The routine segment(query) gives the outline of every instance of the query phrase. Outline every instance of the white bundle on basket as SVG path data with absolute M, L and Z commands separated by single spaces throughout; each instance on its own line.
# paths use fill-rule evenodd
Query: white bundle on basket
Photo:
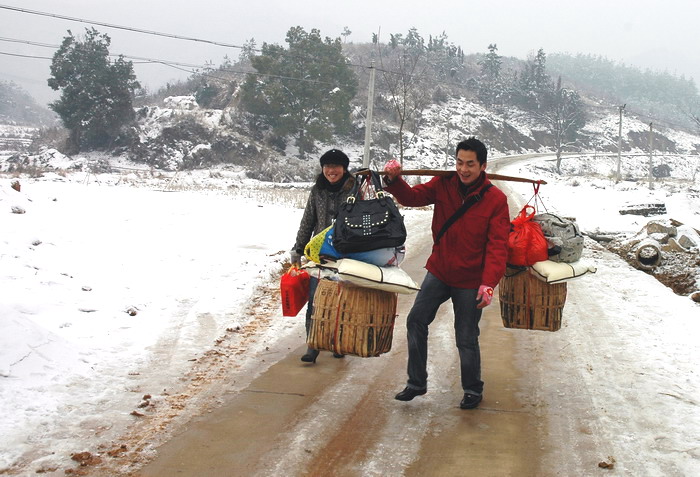
M 361 287 L 380 290 L 394 293 L 411 294 L 421 289 L 416 282 L 403 270 L 398 266 L 383 267 L 356 260 L 346 258 L 333 262 L 327 262 L 323 264 L 313 264 L 307 268 L 321 270 L 313 276 L 346 282 Z

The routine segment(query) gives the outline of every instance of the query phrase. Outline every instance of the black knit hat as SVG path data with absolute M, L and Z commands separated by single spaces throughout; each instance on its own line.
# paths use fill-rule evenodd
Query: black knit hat
M 331 149 L 323 154 L 320 158 L 320 162 L 321 166 L 329 164 L 341 165 L 347 170 L 349 166 L 349 159 L 347 155 L 341 151 L 337 149 Z

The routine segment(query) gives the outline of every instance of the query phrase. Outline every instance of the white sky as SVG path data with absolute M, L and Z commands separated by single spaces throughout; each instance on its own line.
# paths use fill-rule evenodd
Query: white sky
M 244 2 L 238 1 L 204 0 L 189 2 L 123 0 L 119 2 L 99 0 L 0 0 L 2 5 L 241 45 L 252 37 L 258 42 L 283 43 L 286 32 L 292 26 L 300 25 L 307 29 L 318 28 L 324 36 L 338 37 L 346 25 L 353 32 L 348 40 L 358 42 L 370 41 L 372 33 L 381 30 L 381 38 L 385 41 L 390 33 L 405 33 L 414 25 L 425 38 L 445 31 L 449 39 L 468 52 L 484 52 L 489 43 L 497 43 L 501 55 L 523 58 L 541 47 L 547 52 L 591 53 L 645 68 L 650 67 L 700 79 L 700 57 L 695 50 L 700 43 L 696 20 L 700 15 L 700 4 L 692 0 L 617 0 L 613 2 L 601 0 L 540 0 L 536 2 L 473 0 L 469 2 L 408 0 L 400 2 L 381 2 L 362 0 L 332 3 L 313 0 L 298 2 L 276 0 Z M 240 50 L 97 27 L 111 36 L 113 53 L 201 64 L 209 59 L 218 65 L 225 54 L 237 59 Z M 68 28 L 82 34 L 86 24 L 0 9 L 1 37 L 59 45 Z M 53 93 L 46 85 L 50 61 L 0 55 L 0 79 L 18 82 L 41 102 L 51 101 Z M 136 73 L 142 83 L 153 91 L 172 79 L 186 77 L 186 73 L 160 65 L 136 65 Z M 0 41 L 0 52 L 29 55 L 53 56 L 54 49 Z

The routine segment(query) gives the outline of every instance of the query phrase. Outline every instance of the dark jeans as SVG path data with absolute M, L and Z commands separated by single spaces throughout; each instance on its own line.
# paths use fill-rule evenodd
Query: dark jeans
M 459 352 L 461 372 L 461 382 L 463 391 L 481 395 L 483 391 L 483 382 L 481 378 L 480 350 L 478 341 L 480 321 L 482 310 L 476 308 L 476 289 L 463 289 L 448 286 L 428 272 L 417 295 L 413 306 L 407 318 L 408 354 L 408 387 L 422 390 L 427 388 L 428 327 L 432 323 L 441 304 L 451 298 L 453 303 L 455 321 L 454 322 L 456 345 Z
M 319 282 L 318 278 L 311 275 L 309 285 L 309 298 L 307 306 L 305 325 L 307 338 L 310 330 L 312 319 L 313 306 L 314 296 Z

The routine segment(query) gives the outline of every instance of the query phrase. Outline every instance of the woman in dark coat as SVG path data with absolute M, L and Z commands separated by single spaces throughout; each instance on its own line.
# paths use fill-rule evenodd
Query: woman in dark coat
M 292 263 L 299 265 L 305 246 L 312 237 L 331 225 L 342 203 L 346 201 L 354 185 L 354 177 L 348 172 L 349 160 L 348 156 L 340 150 L 332 149 L 323 154 L 320 158 L 322 170 L 311 190 L 297 234 L 295 243 L 290 253 Z M 319 280 L 312 276 L 310 282 L 309 298 L 306 316 L 306 332 L 308 336 L 311 324 L 311 318 L 313 307 L 313 297 Z M 301 357 L 302 361 L 315 363 L 319 351 L 308 347 L 306 354 Z M 343 355 L 333 353 L 334 357 L 341 358 Z

